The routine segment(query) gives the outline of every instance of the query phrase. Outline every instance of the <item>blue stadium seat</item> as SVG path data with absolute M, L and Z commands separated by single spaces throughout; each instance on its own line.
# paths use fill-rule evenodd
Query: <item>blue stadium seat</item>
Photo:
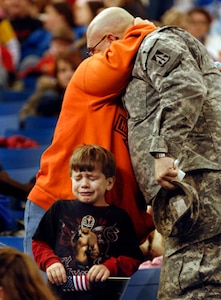
M 19 110 L 20 111 L 22 107 L 24 102 L 18 101 L 14 101 L 12 102 L 0 102 L 0 116 L 3 115 L 15 114 L 19 114 Z
M 0 136 L 3 136 L 6 129 L 10 128 L 17 129 L 19 128 L 19 119 L 18 114 L 17 114 L 13 113 L 15 114 L 10 114 L 0 115 Z
M 49 117 L 33 116 L 29 116 L 25 119 L 24 123 L 24 127 L 25 129 L 36 128 L 55 128 L 58 118 L 59 117 Z
M 36 81 L 37 83 L 38 76 L 27 76 L 23 78 L 22 81 L 24 85 L 25 89 L 29 90 L 30 88 L 30 90 L 34 90 L 36 86 Z
M 161 268 L 158 267 L 154 268 L 140 269 L 133 274 L 127 286 L 126 290 L 121 299 L 122 300 L 147 300 L 145 299 L 152 300 L 156 300 L 157 298 L 158 285 L 159 283 L 160 272 Z
M 23 252 L 24 251 L 23 242 L 24 238 L 23 237 L 7 236 L 0 236 L 0 246 L 6 246 L 15 248 Z
M 43 152 L 47 147 L 46 145 L 42 146 L 41 146 L 33 148 L 14 149 L 4 148 L 0 148 L 0 161 L 3 166 L 5 170 L 11 169 L 28 168 L 35 167 L 39 167 L 40 163 L 40 159 Z
M 33 93 L 33 89 L 27 89 L 19 91 L 11 90 L 10 89 L 8 90 L 6 89 L 1 91 L 1 101 L 11 102 L 16 101 L 23 101 L 23 102 L 27 100 L 32 94 Z
M 39 169 L 39 166 L 35 167 L 24 168 L 12 169 L 5 169 L 5 170 L 9 175 L 9 176 L 15 180 L 16 180 L 22 183 L 26 183 L 30 181 L 36 174 Z

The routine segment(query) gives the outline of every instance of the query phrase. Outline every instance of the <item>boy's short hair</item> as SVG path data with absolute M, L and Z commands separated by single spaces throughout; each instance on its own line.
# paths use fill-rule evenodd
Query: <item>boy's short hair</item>
M 83 172 L 81 171 L 91 171 L 95 170 L 96 167 L 100 167 L 102 172 L 105 176 L 107 178 L 115 176 L 116 172 L 116 164 L 114 156 L 111 152 L 103 147 L 97 145 L 89 144 L 85 144 L 80 146 L 75 149 L 72 156 L 70 160 L 70 175 L 72 172 L 72 170 Z

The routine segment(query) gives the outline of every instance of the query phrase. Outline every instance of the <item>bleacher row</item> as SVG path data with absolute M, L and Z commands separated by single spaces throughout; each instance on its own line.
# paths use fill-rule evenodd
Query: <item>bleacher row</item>
M 0 148 L 0 162 L 11 177 L 23 183 L 28 182 L 35 174 L 39 168 L 40 158 L 43 152 L 50 143 L 52 138 L 54 129 L 57 121 L 57 117 L 27 117 L 25 121 L 25 125 L 23 129 L 19 129 L 19 122 L 18 113 L 21 108 L 31 93 L 29 89 L 22 92 L 6 91 L 4 95 L 0 100 L 0 136 L 5 137 L 9 137 L 19 135 L 35 140 L 39 145 L 38 147 L 30 148 L 23 148 L 19 149 L 13 148 Z M 154 300 L 157 298 L 157 292 L 160 272 L 160 268 L 150 268 L 139 270 L 131 277 L 127 285 L 125 292 L 120 300 L 145 300 L 143 299 Z M 15 236 L 0 236 L 0 246 L 11 246 L 23 251 L 23 237 Z M 18 216 L 21 217 L 20 212 L 18 212 Z M 12 213 L 16 216 L 16 212 Z
M 11 171 L 15 169 L 24 169 L 26 174 L 28 168 L 35 169 L 39 167 L 40 156 L 45 149 L 51 142 L 55 126 L 57 121 L 57 117 L 48 117 L 28 116 L 25 121 L 25 125 L 23 129 L 20 129 L 19 122 L 19 111 L 31 93 L 32 89 L 17 92 L 9 90 L 10 91 L 4 91 L 3 97 L 1 93 L 0 106 L 0 137 L 22 136 L 35 141 L 40 145 L 37 147 L 16 149 L 18 148 L 10 148 L 0 147 L 0 162 L 3 166 L 4 169 L 15 176 L 15 172 Z M 20 175 L 18 178 L 21 179 Z
M 41 117 L 29 116 L 25 121 L 24 128 L 20 129 L 19 118 L 19 112 L 22 107 L 34 90 L 34 86 L 29 85 L 26 89 L 20 91 L 6 90 L 0 91 L 0 138 L 4 140 L 4 138 L 11 138 L 10 142 L 13 142 L 13 138 L 21 137 L 27 139 L 37 142 L 38 146 L 27 148 L 16 148 L 4 147 L 1 143 L 0 150 L 0 163 L 5 171 L 9 174 L 10 177 L 22 183 L 27 183 L 34 177 L 40 166 L 40 158 L 43 152 L 51 142 L 55 126 L 57 121 L 57 117 Z M 21 219 L 23 216 L 23 210 L 14 211 L 10 211 L 14 217 Z

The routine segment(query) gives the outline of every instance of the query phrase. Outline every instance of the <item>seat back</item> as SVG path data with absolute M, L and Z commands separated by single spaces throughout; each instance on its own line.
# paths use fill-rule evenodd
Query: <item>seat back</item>
M 151 300 L 157 300 L 158 283 L 159 285 L 160 270 L 162 270 L 158 267 L 154 268 L 152 268 L 140 269 L 138 270 L 132 275 L 125 292 L 122 297 L 121 300 L 142 300 L 146 299 Z
M 0 246 L 4 246 L 11 247 L 15 248 L 23 252 L 24 251 L 23 242 L 24 238 L 23 237 L 7 236 L 0 236 Z
M 58 118 L 59 117 L 51 117 L 31 116 L 27 116 L 24 122 L 24 127 L 25 129 L 36 128 L 55 128 Z
M 32 178 L 36 176 L 38 169 L 39 171 L 39 166 L 34 166 L 36 167 L 30 167 L 14 169 L 5 169 L 10 177 L 13 179 L 22 183 L 26 183 L 30 181 Z
M 11 149 L 7 148 L 0 148 L 0 161 L 3 166 L 5 170 L 11 169 L 28 168 L 35 167 L 39 167 L 40 165 L 40 159 L 42 154 L 47 147 L 46 145 L 42 146 L 41 146 L 33 148 L 27 148 L 19 149 L 15 148 Z
M 0 115 L 0 136 L 3 136 L 6 129 L 10 128 L 17 129 L 19 128 L 19 119 L 18 114 L 17 114 L 13 113 L 15 114 L 10 114 Z
M 0 102 L 0 116 L 2 115 L 19 114 L 19 112 L 21 109 L 23 105 L 23 102 L 17 101 L 15 102 Z
M 11 90 L 4 89 L 1 93 L 1 101 L 10 102 L 15 102 L 13 101 L 20 102 L 25 102 L 32 94 L 34 90 L 32 89 L 27 89 L 19 91 Z

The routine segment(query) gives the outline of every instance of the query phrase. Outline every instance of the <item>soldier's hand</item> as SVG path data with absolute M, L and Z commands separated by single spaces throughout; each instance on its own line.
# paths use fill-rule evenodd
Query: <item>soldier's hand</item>
M 170 157 L 161 157 L 163 158 L 159 158 L 155 159 L 155 178 L 159 185 L 164 188 L 167 189 L 173 189 L 177 188 L 170 182 L 173 180 L 175 180 L 178 174 L 178 168 L 174 166 L 174 159 Z

